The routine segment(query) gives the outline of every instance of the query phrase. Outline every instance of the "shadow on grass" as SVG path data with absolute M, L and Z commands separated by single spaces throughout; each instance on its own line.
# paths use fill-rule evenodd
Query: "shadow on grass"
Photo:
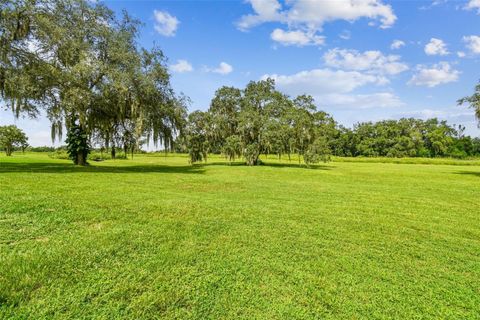
M 224 162 L 210 162 L 192 165 L 179 166 L 161 165 L 137 165 L 139 164 L 129 165 L 130 164 L 120 166 L 104 165 L 99 166 L 94 164 L 84 167 L 76 166 L 70 163 L 29 162 L 0 162 L 0 173 L 16 173 L 20 172 L 41 173 L 166 173 L 189 174 L 205 174 L 205 168 L 209 166 L 243 167 L 247 166 L 242 162 L 236 162 L 232 163 Z M 313 165 L 309 167 L 303 164 L 291 163 L 263 163 L 257 167 L 293 168 L 315 170 L 331 170 L 333 166 L 317 165 Z
M 177 166 L 155 165 L 137 165 L 115 166 L 104 165 L 100 166 L 92 165 L 84 167 L 76 166 L 72 164 L 66 163 L 0 163 L 0 173 L 16 173 L 20 172 L 43 173 L 166 173 L 189 174 L 203 174 L 206 170 L 200 166 Z
M 266 167 L 289 168 L 307 169 L 318 170 L 330 170 L 334 168 L 334 166 L 319 165 L 315 165 L 307 166 L 305 164 L 291 163 L 276 163 L 264 162 L 256 167 Z M 217 166 L 246 167 L 247 165 L 243 162 L 235 162 L 231 163 L 227 162 L 218 162 L 212 161 L 214 162 L 209 162 L 195 165 L 202 166 Z
M 480 178 L 480 172 L 476 171 L 458 171 L 460 172 L 455 172 L 455 174 L 466 175 L 470 175 L 475 176 Z

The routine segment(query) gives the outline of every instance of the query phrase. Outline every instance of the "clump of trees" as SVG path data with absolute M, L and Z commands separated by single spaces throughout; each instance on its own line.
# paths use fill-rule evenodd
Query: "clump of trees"
M 28 146 L 28 139 L 24 132 L 16 126 L 12 125 L 6 126 L 0 126 L 0 146 L 5 152 L 7 156 L 11 156 L 13 152 L 16 148 L 20 148 L 23 152 Z
M 209 108 L 207 112 L 195 111 L 189 115 L 186 128 L 178 140 L 188 152 L 192 163 L 205 160 L 208 153 L 223 153 L 231 162 L 242 155 L 248 165 L 258 165 L 260 154 L 273 154 L 280 158 L 285 155 L 290 158 L 292 154 L 298 154 L 298 158 L 303 160 L 307 165 L 328 160 L 331 152 L 327 136 L 332 134 L 335 124 L 332 117 L 321 111 L 317 111 L 312 97 L 304 95 L 292 99 L 276 90 L 273 79 L 269 79 L 256 82 L 251 82 L 243 89 L 228 87 L 223 87 L 217 90 Z
M 465 127 L 448 125 L 446 121 L 440 121 L 436 119 L 423 120 L 410 118 L 409 119 L 391 120 L 380 121 L 375 123 L 369 122 L 355 124 L 353 130 L 339 126 L 337 134 L 331 143 L 334 155 L 341 156 L 392 157 L 443 157 L 447 156 L 461 158 L 480 154 L 480 141 L 464 134 Z
M 122 19 L 117 19 L 112 11 L 100 3 L 82 0 L 4 0 L 0 5 L 0 97 L 17 116 L 24 115 L 34 117 L 44 110 L 51 122 L 52 140 L 62 137 L 63 127 L 67 129 L 67 143 L 73 162 L 85 166 L 89 150 L 88 145 L 94 138 L 96 143 L 111 149 L 114 158 L 116 146 L 126 151 L 137 149 L 142 142 L 153 140 L 154 144 L 161 143 L 166 148 L 171 148 L 176 135 L 183 126 L 186 114 L 185 99 L 177 96 L 171 88 L 164 55 L 158 47 L 151 50 L 138 48 L 137 43 L 139 22 L 124 12 Z
M 248 165 L 260 164 L 259 158 L 261 154 L 269 155 L 286 156 L 290 159 L 292 154 L 298 155 L 299 161 L 303 160 L 307 165 L 329 160 L 331 155 L 353 157 L 361 156 L 370 157 L 451 157 L 462 158 L 480 155 L 480 139 L 464 135 L 465 127 L 448 125 L 446 121 L 434 119 L 423 120 L 410 118 L 372 122 L 357 123 L 351 130 L 340 125 L 328 114 L 317 110 L 313 98 L 307 95 L 301 95 L 293 99 L 277 91 L 273 80 L 268 79 L 263 81 L 251 82 L 243 89 L 223 87 L 216 92 L 207 111 L 195 111 L 189 115 L 184 133 L 177 141 L 180 147 L 176 150 L 189 152 L 191 163 L 206 160 L 208 153 L 223 154 L 230 162 L 242 156 Z M 458 103 L 468 103 L 477 109 L 477 116 L 480 115 L 479 107 L 480 85 L 472 97 L 462 99 Z

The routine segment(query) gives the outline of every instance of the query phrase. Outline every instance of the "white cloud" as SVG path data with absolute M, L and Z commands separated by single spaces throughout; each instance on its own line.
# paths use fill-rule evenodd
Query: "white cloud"
M 361 71 L 365 71 L 369 73 L 392 75 L 394 75 L 402 72 L 408 70 L 408 66 L 400 61 L 400 56 L 394 55 L 385 55 L 379 51 L 371 51 L 359 52 L 355 50 L 349 50 L 336 48 L 330 50 L 324 54 L 323 58 L 327 66 L 332 67 L 350 70 Z
M 399 49 L 404 46 L 405 46 L 405 42 L 400 40 L 394 40 L 391 45 L 390 48 L 393 50 Z
M 443 4 L 444 4 L 449 0 L 433 0 L 430 4 L 425 6 L 422 6 L 418 9 L 423 10 L 427 10 L 431 9 L 436 6 Z
M 316 35 L 310 32 L 305 32 L 297 30 L 295 31 L 285 31 L 281 29 L 277 28 L 271 34 L 271 39 L 282 44 L 286 46 L 293 45 L 299 46 L 312 45 L 320 45 L 324 43 L 324 37 Z
M 373 84 L 380 85 L 385 84 L 388 80 L 381 76 L 366 74 L 355 71 L 349 71 L 325 69 L 315 69 L 311 70 L 303 71 L 290 75 L 265 74 L 262 79 L 270 78 L 274 79 L 279 89 L 289 94 L 294 95 L 309 94 L 313 96 L 317 96 L 321 94 L 342 93 L 348 93 L 359 87 L 369 84 Z
M 467 10 L 477 10 L 477 13 L 480 14 L 480 0 L 470 0 L 466 6 L 464 8 Z
M 385 84 L 387 80 L 382 76 L 354 71 L 349 71 L 326 69 L 314 69 L 299 72 L 291 75 L 266 74 L 261 79 L 271 78 L 275 80 L 277 88 L 281 91 L 292 96 L 307 94 L 313 96 L 317 104 L 321 107 L 358 108 L 362 109 L 369 108 L 379 108 L 398 107 L 404 104 L 395 94 L 388 92 L 383 92 L 364 94 L 356 94 L 352 92 L 364 86 L 373 85 L 381 85 Z
M 457 81 L 459 77 L 460 72 L 452 68 L 448 62 L 439 62 L 441 63 L 435 64 L 431 67 L 427 67 L 422 65 L 417 65 L 417 73 L 409 80 L 408 84 L 412 85 L 421 86 L 434 87 L 438 85 Z
M 467 45 L 466 45 L 469 50 L 474 54 L 480 54 L 480 36 L 470 35 L 472 36 L 465 36 L 463 37 L 463 41 L 466 42 Z
M 250 28 L 265 22 L 270 22 L 283 20 L 283 14 L 280 13 L 281 5 L 277 0 L 249 0 L 250 3 L 255 13 L 256 14 L 251 14 L 242 16 L 240 20 L 237 24 L 237 26 L 240 30 L 244 31 Z
M 442 118 L 461 117 L 466 116 L 470 117 L 475 114 L 474 113 L 473 111 L 467 110 L 459 110 L 458 112 L 456 107 L 452 107 L 452 111 L 433 109 L 425 109 L 407 112 L 409 113 L 407 114 L 415 117 L 419 117 L 423 119 L 436 118 Z
M 170 68 L 173 72 L 182 73 L 189 72 L 193 71 L 193 68 L 191 64 L 186 60 L 179 59 L 181 60 L 177 60 L 177 63 L 170 66 Z
M 205 66 L 204 71 L 209 72 L 217 73 L 222 75 L 226 75 L 232 72 L 233 71 L 233 67 L 229 64 L 225 62 L 221 62 L 217 68 L 210 68 L 206 67 Z
M 457 51 L 457 56 L 460 58 L 464 58 L 466 56 L 465 52 L 461 51 Z
M 162 11 L 154 10 L 154 16 L 155 22 L 154 29 L 160 34 L 169 37 L 171 37 L 175 35 L 177 29 L 180 22 L 177 18 L 171 15 L 167 12 L 166 11 Z
M 424 50 L 427 55 L 448 55 L 449 53 L 446 45 L 443 41 L 443 40 L 435 38 L 431 38 L 429 43 L 425 46 Z
M 329 106 L 340 107 L 361 109 L 374 108 L 387 108 L 400 107 L 405 105 L 400 99 L 399 97 L 392 93 L 388 92 L 379 92 L 381 93 L 365 94 L 329 94 L 319 97 L 321 99 L 318 101 L 322 106 L 329 107 Z
M 242 16 L 237 25 L 240 30 L 245 31 L 260 24 L 270 22 L 277 22 L 288 25 L 290 32 L 298 30 L 305 33 L 312 35 L 322 30 L 323 25 L 327 22 L 338 20 L 344 20 L 353 22 L 361 18 L 365 18 L 379 22 L 381 28 L 387 28 L 393 25 L 397 19 L 390 5 L 386 5 L 380 0 L 353 0 L 331 1 L 295 0 L 286 1 L 284 9 L 278 0 L 247 0 L 252 6 L 254 13 Z

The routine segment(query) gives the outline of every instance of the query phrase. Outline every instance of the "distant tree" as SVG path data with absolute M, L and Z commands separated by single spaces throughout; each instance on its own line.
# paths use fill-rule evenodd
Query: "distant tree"
M 203 133 L 203 138 L 208 141 L 209 151 L 221 151 L 231 161 L 242 154 L 248 166 L 260 164 L 259 155 L 264 153 L 267 158 L 269 154 L 276 154 L 279 158 L 286 153 L 290 160 L 290 155 L 296 151 L 299 155 L 299 160 L 316 138 L 324 137 L 329 145 L 337 133 L 335 121 L 327 114 L 323 112 L 317 112 L 312 96 L 303 95 L 293 99 L 276 90 L 274 80 L 267 79 L 258 82 L 252 81 L 242 90 L 230 87 L 223 87 L 217 90 L 207 113 L 209 117 L 209 125 Z M 179 140 L 189 142 L 189 149 L 196 159 L 199 149 L 198 134 L 190 134 Z M 196 116 L 188 121 L 187 128 L 198 128 L 198 120 Z M 196 123 L 191 123 L 192 119 Z
M 212 120 L 212 133 L 213 139 L 212 144 L 212 148 L 216 150 L 222 149 L 223 145 L 227 138 L 237 134 L 238 124 L 239 119 L 238 118 L 242 97 L 242 93 L 240 89 L 229 87 L 222 87 L 216 91 L 214 97 L 211 102 L 210 107 L 208 112 L 211 114 Z
M 432 157 L 439 157 L 448 155 L 448 151 L 454 142 L 454 137 L 456 133 L 455 129 L 447 125 L 446 121 L 439 122 L 436 118 L 425 121 L 426 130 L 425 137 L 425 144 L 429 151 Z
M 314 118 L 313 114 L 316 110 L 313 99 L 311 96 L 302 95 L 297 97 L 293 101 L 293 107 L 291 110 L 290 115 L 292 131 L 291 132 L 294 143 L 293 148 L 297 152 L 299 164 L 310 144 L 314 141 L 315 137 Z
M 201 162 L 202 160 L 207 161 L 207 158 L 209 150 L 209 140 L 208 138 L 210 133 L 209 126 L 209 117 L 208 113 L 200 111 L 195 111 L 188 116 L 188 120 L 184 132 L 187 148 L 189 152 L 190 162 L 191 163 Z
M 472 155 L 480 155 L 480 138 L 475 138 L 473 139 L 472 140 Z
M 248 165 L 255 165 L 259 164 L 259 157 L 265 146 L 265 140 L 261 135 L 266 131 L 262 129 L 268 121 L 268 111 L 271 105 L 275 103 L 279 94 L 275 89 L 275 85 L 273 79 L 268 79 L 256 82 L 252 81 L 244 88 L 238 119 L 238 133 L 242 141 L 243 147 L 243 154 Z
M 28 146 L 28 139 L 24 132 L 20 129 L 14 125 L 10 125 L 6 126 L 0 126 L 0 145 L 4 150 L 7 156 L 11 156 L 13 152 L 16 147 L 24 149 Z
M 321 162 L 321 161 L 326 162 L 330 160 L 331 152 L 329 144 L 325 136 L 320 136 L 315 139 L 312 144 L 310 144 L 303 156 L 304 160 L 307 165 L 314 164 Z

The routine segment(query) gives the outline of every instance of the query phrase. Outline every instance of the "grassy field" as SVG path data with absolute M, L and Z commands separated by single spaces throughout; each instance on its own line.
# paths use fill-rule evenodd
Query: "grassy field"
M 0 318 L 37 319 L 114 319 L 119 318 L 142 319 L 161 318 L 176 319 L 479 319 L 480 315 L 480 169 L 476 162 L 456 163 L 405 164 L 337 161 L 309 169 L 285 162 L 267 160 L 264 166 L 227 165 L 218 158 L 205 165 L 188 166 L 186 157 L 140 156 L 133 160 L 104 161 L 85 168 L 74 167 L 68 161 L 51 159 L 45 154 L 15 154 L 10 159 L 0 155 Z

